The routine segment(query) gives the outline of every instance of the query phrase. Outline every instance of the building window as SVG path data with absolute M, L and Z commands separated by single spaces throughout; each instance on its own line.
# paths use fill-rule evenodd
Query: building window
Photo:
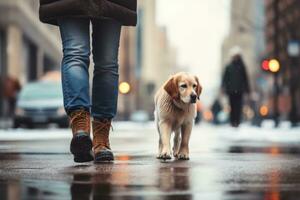
M 25 71 L 27 72 L 27 76 L 26 78 L 28 82 L 37 80 L 38 76 L 37 61 L 37 48 L 35 44 L 31 41 L 28 38 L 24 37 L 23 42 L 23 49 L 24 57 Z
M 6 41 L 5 32 L 1 30 L 0 31 L 0 116 L 1 118 L 4 114 L 4 100 L 2 92 L 3 90 L 3 81 L 2 81 L 4 77 L 5 77 L 7 73 L 6 64 Z
M 5 35 L 4 31 L 0 30 L 0 72 L 1 76 L 6 74 L 6 68 L 5 64 L 6 56 L 5 57 L 6 51 L 6 44 Z
M 136 77 L 139 78 L 141 77 L 141 72 L 142 64 L 143 56 L 142 58 L 143 52 L 143 27 L 143 23 L 139 23 L 137 27 L 136 47 L 136 59 L 137 59 L 135 71 Z M 142 22 L 144 17 L 144 11 L 143 9 L 139 9 L 139 13 L 138 11 L 139 17 L 139 22 Z
M 50 56 L 45 55 L 43 59 L 43 63 L 44 71 L 42 72 L 46 73 L 50 71 L 59 70 L 59 64 L 53 61 L 54 60 L 49 57 Z

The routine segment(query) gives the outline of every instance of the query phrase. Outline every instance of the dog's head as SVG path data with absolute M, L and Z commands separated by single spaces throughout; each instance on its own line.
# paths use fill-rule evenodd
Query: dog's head
M 185 103 L 196 103 L 197 99 L 199 99 L 202 91 L 202 88 L 199 82 L 199 81 L 198 77 L 185 73 L 181 72 L 174 75 L 165 83 L 164 88 L 167 93 L 175 100 L 180 100 Z

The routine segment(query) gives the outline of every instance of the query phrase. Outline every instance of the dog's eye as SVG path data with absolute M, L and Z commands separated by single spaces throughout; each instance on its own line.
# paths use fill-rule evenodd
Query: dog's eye
M 179 87 L 183 88 L 187 88 L 187 86 L 188 85 L 184 84 Z
M 194 83 L 193 88 L 196 88 L 198 86 L 195 84 Z

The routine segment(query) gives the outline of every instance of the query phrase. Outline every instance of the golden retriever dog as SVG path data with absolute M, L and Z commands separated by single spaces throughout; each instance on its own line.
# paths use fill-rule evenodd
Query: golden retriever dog
M 166 160 L 171 159 L 171 146 L 170 142 L 172 133 L 174 132 L 173 156 L 179 160 L 189 160 L 189 141 L 196 114 L 196 102 L 199 98 L 202 91 L 202 88 L 197 77 L 184 72 L 180 72 L 172 76 L 157 92 L 155 96 L 155 109 L 154 114 L 159 136 L 159 152 L 156 158 Z

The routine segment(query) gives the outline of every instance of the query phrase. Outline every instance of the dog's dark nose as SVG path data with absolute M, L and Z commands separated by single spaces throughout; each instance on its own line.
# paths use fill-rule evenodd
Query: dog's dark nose
M 196 103 L 197 97 L 197 95 L 195 94 L 191 94 L 191 103 Z

